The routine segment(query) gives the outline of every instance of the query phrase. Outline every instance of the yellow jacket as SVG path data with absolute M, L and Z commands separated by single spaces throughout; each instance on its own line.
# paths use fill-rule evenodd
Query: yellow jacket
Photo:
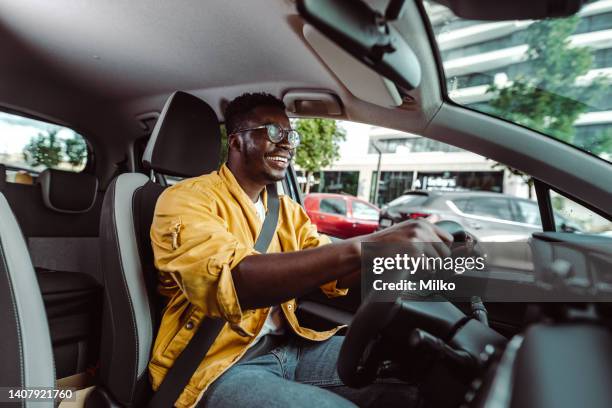
M 194 406 L 211 383 L 239 360 L 264 324 L 270 308 L 242 311 L 234 288 L 231 270 L 246 256 L 257 254 L 253 247 L 262 225 L 253 203 L 239 185 L 230 170 L 224 164 L 219 171 L 183 181 L 167 189 L 158 200 L 151 230 L 151 237 L 156 267 L 160 274 L 159 291 L 169 298 L 153 348 L 149 371 L 153 389 L 157 389 L 174 361 L 190 340 L 204 316 L 220 317 L 227 321 L 223 328 L 175 404 L 178 408 Z M 329 243 L 329 238 L 319 235 L 303 209 L 288 197 L 281 194 L 278 226 L 268 252 L 286 252 L 315 247 Z M 282 304 L 281 308 L 289 327 L 298 335 L 311 340 L 322 341 L 332 336 L 340 327 L 322 333 L 300 326 L 296 316 L 296 301 L 293 299 Z M 334 281 L 320 287 L 329 297 L 346 294 L 347 289 L 338 289 Z M 262 199 L 267 209 L 265 191 Z

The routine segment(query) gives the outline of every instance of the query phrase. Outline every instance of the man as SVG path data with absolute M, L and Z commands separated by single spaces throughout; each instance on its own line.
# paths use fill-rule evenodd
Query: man
M 166 190 L 157 203 L 151 234 L 156 266 L 160 272 L 162 292 L 170 298 L 162 320 L 149 367 L 154 390 L 158 387 L 171 365 L 190 340 L 204 316 L 222 318 L 227 322 L 176 403 L 179 408 L 198 404 L 209 407 L 347 407 L 381 400 L 385 395 L 350 389 L 342 384 L 335 369 L 342 338 L 334 335 L 339 328 L 320 332 L 301 326 L 296 316 L 296 298 L 319 287 L 329 297 L 346 294 L 348 286 L 359 279 L 361 241 L 388 242 L 424 245 L 423 250 L 447 256 L 452 236 L 426 222 L 402 223 L 380 232 L 333 244 L 325 236 L 320 236 L 302 208 L 285 195 L 280 197 L 279 219 L 275 235 L 266 254 L 259 254 L 253 248 L 264 218 L 267 205 L 266 185 L 283 179 L 300 139 L 292 130 L 282 102 L 269 94 L 245 94 L 232 101 L 225 112 L 228 141 L 228 159 L 218 172 L 183 181 Z M 394 394 L 385 388 L 386 395 Z

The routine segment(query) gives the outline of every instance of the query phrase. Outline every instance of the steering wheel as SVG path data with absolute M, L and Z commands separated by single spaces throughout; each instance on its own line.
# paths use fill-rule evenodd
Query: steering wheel
M 466 232 L 460 224 L 454 221 L 446 220 L 442 220 L 444 221 L 439 221 L 433 224 L 444 230 L 452 235 L 455 243 L 461 243 L 466 242 L 466 240 L 470 239 L 471 235 Z
M 465 314 L 451 303 L 445 300 L 430 302 L 407 302 L 399 296 L 394 303 L 373 301 L 373 293 L 370 292 L 357 311 L 346 334 L 338 359 L 337 367 L 339 376 L 346 385 L 356 388 L 360 388 L 373 382 L 376 378 L 378 369 L 383 357 L 376 350 L 376 344 L 381 338 L 383 331 L 393 325 L 396 320 L 409 321 L 411 325 L 401 325 L 402 331 L 408 331 L 412 328 L 423 328 L 443 338 L 445 333 L 450 333 L 457 323 L 465 319 Z M 441 221 L 435 224 L 452 235 L 456 243 L 468 243 L 473 237 L 464 231 L 460 224 L 452 221 Z

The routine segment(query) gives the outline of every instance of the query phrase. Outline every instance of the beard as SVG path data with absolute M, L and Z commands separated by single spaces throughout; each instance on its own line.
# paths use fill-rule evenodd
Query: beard
M 265 155 L 270 154 L 266 152 L 264 154 L 259 150 L 252 147 L 254 146 L 247 146 L 247 148 L 242 151 L 242 159 L 245 164 L 245 168 L 249 169 L 249 172 L 253 179 L 264 184 L 269 184 L 275 182 L 282 181 L 286 175 L 286 169 L 273 169 L 268 163 Z

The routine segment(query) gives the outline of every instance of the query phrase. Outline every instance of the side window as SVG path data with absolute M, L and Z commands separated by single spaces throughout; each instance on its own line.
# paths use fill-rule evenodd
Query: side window
M 339 120 L 300 117 L 292 120 L 292 127 L 301 134 L 301 144 L 296 150 L 292 165 L 296 172 L 295 187 L 305 194 L 323 193 L 326 199 L 341 198 L 352 203 L 356 201 L 380 208 L 378 222 L 360 222 L 358 227 L 347 223 L 333 224 L 332 217 L 311 217 L 321 231 L 333 231 L 334 235 L 346 238 L 371 233 L 409 219 L 435 213 L 443 219 L 456 221 L 479 238 L 490 242 L 505 241 L 511 235 L 518 240 L 527 240 L 536 228 L 537 207 L 520 209 L 514 200 L 536 203 L 533 183 L 529 175 L 516 172 L 513 168 L 476 154 L 422 136 L 373 125 Z M 344 204 L 323 201 L 316 207 L 330 214 L 345 214 Z M 373 212 L 358 204 L 354 204 L 346 210 L 356 217 L 375 217 Z M 479 215 L 488 219 L 477 219 Z
M 379 219 L 379 214 L 377 210 L 370 206 L 364 203 L 357 201 L 353 201 L 352 204 L 353 218 L 367 220 L 373 220 L 375 221 Z
M 342 199 L 328 198 L 326 199 L 321 199 L 320 204 L 320 211 L 326 213 L 344 215 L 346 215 L 346 201 Z
M 605 218 L 597 214 L 585 207 L 562 195 L 551 190 L 550 194 L 556 228 L 557 232 L 569 232 L 593 234 L 612 237 L 612 221 Z
M 473 215 L 496 218 L 502 220 L 513 221 L 513 219 L 509 200 L 502 198 L 493 198 L 484 197 L 477 199 L 471 199 L 466 211 L 468 213 Z
M 12 182 L 31 183 L 34 177 L 47 168 L 52 168 L 68 171 L 79 172 L 83 170 L 87 163 L 89 150 L 85 139 L 73 130 L 66 127 L 9 113 L 0 112 L 0 162 L 7 167 L 7 181 Z
M 515 202 L 517 210 L 516 221 L 529 224 L 541 226 L 541 221 L 540 212 L 537 203 L 533 202 L 520 200 L 516 200 Z

